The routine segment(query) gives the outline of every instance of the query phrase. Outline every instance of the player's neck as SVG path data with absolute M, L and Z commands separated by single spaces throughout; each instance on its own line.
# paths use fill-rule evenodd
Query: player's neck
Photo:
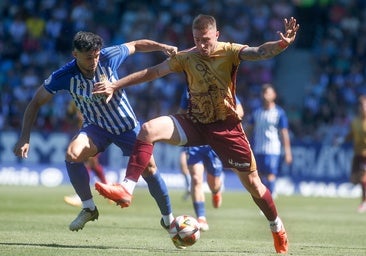
M 275 107 L 275 102 L 265 102 L 264 105 L 265 110 L 266 109 L 270 109 Z
M 79 67 L 81 66 L 77 64 L 77 66 L 79 70 L 86 79 L 90 79 L 91 80 L 93 79 L 95 75 L 95 71 L 87 70 L 81 67 Z

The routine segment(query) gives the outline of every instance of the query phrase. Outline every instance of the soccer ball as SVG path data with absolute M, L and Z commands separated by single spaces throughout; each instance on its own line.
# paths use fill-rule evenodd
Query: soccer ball
M 175 244 L 178 244 L 186 247 L 191 246 L 196 243 L 199 239 L 200 237 L 200 226 L 198 222 L 194 217 L 186 215 L 183 215 L 176 217 L 172 224 L 171 229 L 171 237 Z

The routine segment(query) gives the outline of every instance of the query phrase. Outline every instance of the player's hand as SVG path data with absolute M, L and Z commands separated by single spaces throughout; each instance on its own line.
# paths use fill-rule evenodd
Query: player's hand
M 18 141 L 14 147 L 13 150 L 14 154 L 19 157 L 23 158 L 27 158 L 28 156 L 29 147 L 29 143 L 24 143 L 20 141 Z
M 178 51 L 178 48 L 174 46 L 166 45 L 164 45 L 163 52 L 170 57 L 172 57 L 176 55 Z
M 113 83 L 112 83 L 108 80 L 103 80 L 105 81 L 98 82 L 94 84 L 94 87 L 92 93 L 93 94 L 105 95 L 106 97 L 106 103 L 108 103 L 111 99 L 115 90 Z
M 278 32 L 280 36 L 282 41 L 287 43 L 289 46 L 295 40 L 296 36 L 296 34 L 300 26 L 294 17 L 291 17 L 290 20 L 284 19 L 285 33 L 279 32 Z
M 291 164 L 293 161 L 292 154 L 290 153 L 286 154 L 285 155 L 285 163 L 287 164 Z

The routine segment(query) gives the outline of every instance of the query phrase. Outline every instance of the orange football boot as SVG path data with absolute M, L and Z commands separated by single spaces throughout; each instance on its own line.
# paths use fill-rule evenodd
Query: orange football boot
M 218 193 L 213 194 L 215 193 L 212 193 L 212 204 L 214 208 L 219 208 L 221 206 L 222 202 L 222 196 L 221 192 L 216 192 Z
M 288 251 L 288 243 L 287 234 L 283 226 L 282 229 L 278 232 L 272 232 L 272 234 L 274 242 L 274 246 L 277 253 L 287 253 Z
M 95 182 L 95 189 L 104 197 L 113 201 L 122 208 L 128 207 L 131 203 L 132 199 L 132 195 L 128 192 L 126 190 L 121 184 L 114 184 L 110 185 L 99 182 Z

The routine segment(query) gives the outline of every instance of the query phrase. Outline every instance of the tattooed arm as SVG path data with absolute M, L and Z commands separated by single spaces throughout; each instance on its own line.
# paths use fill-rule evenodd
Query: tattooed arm
M 240 59 L 253 61 L 256 60 L 263 60 L 271 58 L 277 55 L 285 50 L 289 45 L 293 43 L 296 37 L 296 34 L 299 28 L 299 24 L 297 24 L 295 18 L 291 17 L 291 20 L 284 19 L 285 30 L 285 34 L 278 32 L 281 38 L 277 41 L 273 41 L 267 42 L 257 47 L 248 47 L 244 48 L 240 53 Z

